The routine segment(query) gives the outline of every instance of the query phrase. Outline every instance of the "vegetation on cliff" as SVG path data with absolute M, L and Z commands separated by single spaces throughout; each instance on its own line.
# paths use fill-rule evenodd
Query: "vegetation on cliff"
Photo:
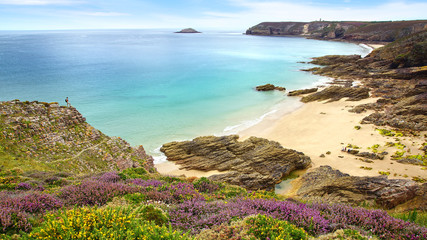
M 132 167 L 142 167 L 149 169 L 153 167 L 153 159 L 146 154 L 142 146 L 134 148 L 121 138 L 107 136 L 87 123 L 84 118 L 75 108 L 60 106 L 56 103 L 32 102 L 22 102 L 17 100 L 0 103 L 0 171 L 4 172 L 17 167 L 25 171 L 61 171 L 73 173 L 93 173 L 110 170 L 121 170 Z
M 303 36 L 312 38 L 325 39 L 340 39 L 348 41 L 381 42 L 392 42 L 403 37 L 425 30 L 427 25 L 427 20 L 419 20 L 415 21 L 405 21 L 371 22 L 359 22 L 355 21 L 351 22 L 347 21 L 342 22 L 328 21 L 300 22 L 264 22 L 250 28 L 245 33 L 249 35 L 283 35 L 281 36 L 292 35 Z

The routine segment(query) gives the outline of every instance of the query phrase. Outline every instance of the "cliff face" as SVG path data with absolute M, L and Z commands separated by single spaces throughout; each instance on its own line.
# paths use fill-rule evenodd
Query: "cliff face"
M 0 102 L 0 171 L 11 169 L 17 167 L 25 171 L 35 170 L 44 171 L 63 171 L 77 173 L 84 173 L 124 169 L 132 167 L 144 167 L 148 170 L 153 167 L 153 159 L 145 153 L 143 147 L 133 148 L 125 141 L 120 138 L 107 136 L 87 123 L 84 117 L 74 108 L 60 106 L 56 103 L 26 102 L 15 101 Z
M 303 22 L 264 22 L 250 28 L 245 33 L 249 35 L 269 35 L 274 36 L 285 35 L 302 36 L 320 39 L 341 39 L 351 41 L 370 41 L 391 42 L 395 40 L 427 29 L 427 20 L 420 20 L 418 21 L 379 22 L 331 22 L 327 21 Z

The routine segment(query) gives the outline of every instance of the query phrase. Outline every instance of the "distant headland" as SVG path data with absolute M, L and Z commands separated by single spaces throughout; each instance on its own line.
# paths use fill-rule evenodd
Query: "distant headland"
M 415 20 L 411 21 L 395 21 L 373 22 L 345 21 L 324 21 L 302 22 L 264 22 L 249 28 L 246 32 L 247 35 L 289 36 L 301 36 L 318 39 L 329 39 L 350 41 L 363 42 L 392 42 L 398 39 L 427 29 L 427 20 Z

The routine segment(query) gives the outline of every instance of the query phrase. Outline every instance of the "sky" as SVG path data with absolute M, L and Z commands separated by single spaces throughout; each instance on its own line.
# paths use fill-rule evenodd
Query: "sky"
M 252 26 L 265 21 L 314 21 L 319 19 L 333 21 L 378 21 L 401 20 L 427 19 L 427 0 L 296 0 L 166 0 L 0 0 L 0 30 L 46 30 L 79 29 L 179 29 L 191 27 L 201 31 L 212 30 L 243 31 Z

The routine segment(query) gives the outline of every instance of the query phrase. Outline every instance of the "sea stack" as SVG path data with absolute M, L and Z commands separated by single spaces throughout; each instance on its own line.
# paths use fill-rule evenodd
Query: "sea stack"
M 175 32 L 178 33 L 202 33 L 200 32 L 199 32 L 192 28 L 184 28 L 186 29 L 182 29 L 181 31 Z

